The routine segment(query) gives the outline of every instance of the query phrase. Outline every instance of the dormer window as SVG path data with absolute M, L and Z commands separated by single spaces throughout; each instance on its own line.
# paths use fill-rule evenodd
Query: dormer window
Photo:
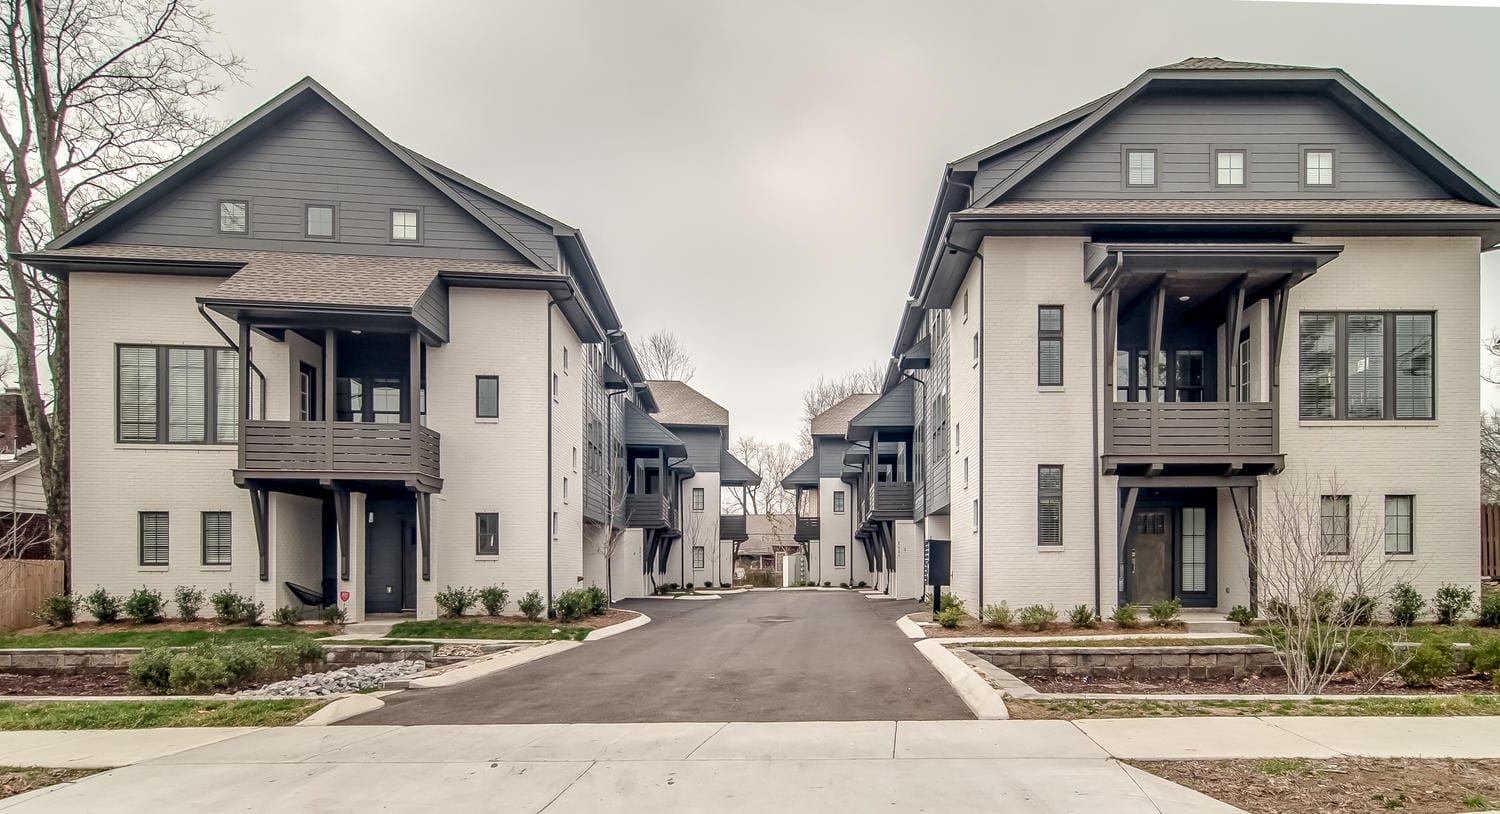
M 1245 185 L 1245 175 L 1246 155 L 1244 150 L 1220 150 L 1215 153 L 1215 185 L 1219 187 L 1241 187 Z
M 1330 187 L 1335 185 L 1335 152 L 1330 149 L 1304 149 L 1303 154 L 1304 178 L 1304 187 Z
M 1126 167 L 1127 171 L 1126 186 L 1131 187 L 1156 187 L 1156 168 L 1157 152 L 1153 149 L 1126 149 Z
M 402 242 L 418 242 L 420 234 L 420 224 L 419 211 L 414 209 L 392 209 L 391 214 L 391 240 Z
M 222 233 L 235 234 L 248 234 L 248 201 L 240 200 L 225 200 L 218 203 L 218 231 Z
M 334 238 L 335 208 L 331 205 L 307 205 L 306 210 L 306 236 L 312 238 Z

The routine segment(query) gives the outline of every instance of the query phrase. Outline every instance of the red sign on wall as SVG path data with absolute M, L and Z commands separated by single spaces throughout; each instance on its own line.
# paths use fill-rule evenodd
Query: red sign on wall
M 339 593 L 340 601 L 347 602 L 350 598 L 350 592 L 346 590 Z

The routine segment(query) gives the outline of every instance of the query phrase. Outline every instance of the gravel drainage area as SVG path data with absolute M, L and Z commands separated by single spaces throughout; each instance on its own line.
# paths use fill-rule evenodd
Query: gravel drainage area
M 425 661 L 406 661 L 359 665 L 321 672 L 306 674 L 234 694 L 238 698 L 317 697 L 361 692 L 381 688 L 388 682 L 410 677 L 427 669 Z

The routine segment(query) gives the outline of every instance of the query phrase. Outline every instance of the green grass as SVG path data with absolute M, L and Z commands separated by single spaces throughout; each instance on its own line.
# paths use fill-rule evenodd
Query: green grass
M 1377 716 L 1396 717 L 1490 716 L 1500 714 L 1500 695 L 1485 694 L 1448 697 L 1328 699 L 1309 701 L 1272 700 L 1218 701 L 1184 701 L 1119 699 L 1091 700 L 1029 700 L 1007 699 L 1007 704 L 1017 706 L 1022 714 L 1015 717 L 1102 718 L 1224 716 Z
M 1404 629 L 1406 640 L 1418 643 L 1430 641 L 1477 644 L 1494 639 L 1500 639 L 1500 629 L 1479 627 L 1474 625 L 1454 625 L 1442 626 L 1430 624 L 1421 624 Z M 1354 628 L 1355 634 L 1366 633 L 1384 633 L 1394 635 L 1400 633 L 1403 629 L 1384 626 Z M 1255 633 L 1268 643 L 1281 628 L 1274 626 L 1262 626 L 1246 631 Z
M 1204 639 L 1156 638 L 1126 639 L 1103 639 L 1093 637 L 1072 640 L 1039 641 L 1023 638 L 982 642 L 966 642 L 952 646 L 960 648 L 989 647 L 1056 648 L 1054 647 L 1137 647 L 1192 646 L 1256 645 L 1265 643 L 1258 638 L 1224 638 Z
M 0 703 L 0 731 L 108 729 L 135 729 L 179 727 L 283 726 L 298 722 L 325 705 L 327 701 L 290 699 L 203 701 L 176 699 L 156 701 L 121 701 L 22 703 Z
M 580 641 L 592 631 L 587 628 L 542 623 L 524 624 L 512 624 L 463 619 L 436 619 L 398 622 L 386 636 L 393 638 L 528 640 L 565 640 Z
M 57 631 L 32 635 L 0 634 L 0 649 L 13 648 L 22 649 L 117 647 L 146 647 L 161 646 L 184 647 L 211 640 L 219 642 L 258 641 L 270 644 L 285 644 L 299 640 L 327 635 L 324 631 L 312 633 L 281 626 L 231 628 L 217 631 L 153 629 L 148 627 L 99 633 Z
M 1264 774 L 1271 776 L 1294 775 L 1308 775 L 1313 773 L 1314 769 L 1308 761 L 1299 759 L 1273 758 L 1256 761 L 1256 768 Z
M 353 639 L 351 640 L 328 640 L 321 642 L 326 646 L 348 645 L 357 646 L 379 646 L 383 647 L 400 646 L 421 645 L 436 646 L 436 642 L 404 639 Z
M 1480 811 L 1490 809 L 1492 806 L 1489 800 L 1481 795 L 1471 795 L 1466 797 L 1460 802 L 1464 807 L 1470 810 Z

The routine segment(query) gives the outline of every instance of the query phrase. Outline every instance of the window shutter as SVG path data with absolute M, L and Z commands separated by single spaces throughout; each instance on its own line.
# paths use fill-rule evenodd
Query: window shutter
M 118 351 L 119 423 L 119 436 L 122 441 L 157 441 L 157 353 L 154 347 L 120 347 Z

